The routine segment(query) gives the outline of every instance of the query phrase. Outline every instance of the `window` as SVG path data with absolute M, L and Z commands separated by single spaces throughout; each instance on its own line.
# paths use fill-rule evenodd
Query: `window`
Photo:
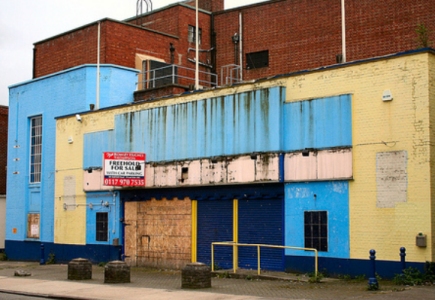
M 327 230 L 327 211 L 304 211 L 304 228 L 305 248 L 313 248 L 319 251 L 328 251 Z
M 31 126 L 30 157 L 30 183 L 37 183 L 41 182 L 41 167 L 42 145 L 42 116 L 38 116 L 31 119 Z
M 148 89 L 161 87 L 170 84 L 176 84 L 178 81 L 178 75 L 177 77 L 178 68 L 174 65 L 168 64 L 163 62 L 152 60 L 144 60 L 142 67 L 144 76 L 143 89 L 149 88 Z
M 96 213 L 96 241 L 108 241 L 108 213 L 106 212 L 102 213 Z
M 249 69 L 253 69 L 265 67 L 268 67 L 269 57 L 268 50 L 264 50 L 266 51 L 255 52 L 246 54 L 246 68 Z
M 191 25 L 189 25 L 188 28 L 188 42 L 193 43 L 195 43 L 196 31 L 196 27 Z M 201 44 L 201 40 L 202 32 L 201 28 L 199 28 L 198 35 L 198 44 Z

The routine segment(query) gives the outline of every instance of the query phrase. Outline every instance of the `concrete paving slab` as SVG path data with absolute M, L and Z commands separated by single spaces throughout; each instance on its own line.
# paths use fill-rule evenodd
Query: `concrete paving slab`
M 189 290 L 181 289 L 181 272 L 174 270 L 159 270 L 140 267 L 131 267 L 131 283 L 109 284 L 104 284 L 104 268 L 97 266 L 93 266 L 92 280 L 73 281 L 67 279 L 67 265 L 40 265 L 36 263 L 8 262 L 0 262 L 0 291 L 30 295 L 46 295 L 54 298 L 88 300 L 98 299 L 102 300 L 123 299 L 127 300 L 156 299 L 175 299 L 179 300 L 188 299 L 220 300 L 275 299 L 312 300 L 373 299 L 378 300 L 435 299 L 435 285 L 410 287 L 396 286 L 391 282 L 380 282 L 380 291 L 367 291 L 367 280 L 357 281 L 351 281 L 332 279 L 325 279 L 320 283 L 312 284 L 308 282 L 305 277 L 278 273 L 264 273 L 265 277 L 256 278 L 251 275 L 250 271 L 246 272 L 249 276 L 244 279 L 229 278 L 225 276 L 212 278 L 212 287 L 199 290 Z M 21 269 L 32 274 L 31 276 L 21 277 L 15 277 L 13 272 L 17 269 Z M 266 280 L 268 276 L 269 277 L 275 280 Z

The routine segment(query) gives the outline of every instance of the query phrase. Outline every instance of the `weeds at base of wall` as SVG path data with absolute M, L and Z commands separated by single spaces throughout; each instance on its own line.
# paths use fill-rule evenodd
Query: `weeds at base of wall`
M 6 253 L 2 252 L 0 254 L 0 261 L 7 261 L 8 259 Z
M 319 272 L 316 277 L 314 274 L 308 274 L 309 277 L 308 282 L 311 283 L 321 283 L 321 281 L 324 277 L 323 273 Z
M 379 284 L 377 283 L 371 283 L 373 284 L 369 284 L 367 288 L 368 291 L 375 291 L 379 290 Z
M 406 285 L 411 286 L 427 284 L 435 284 L 435 262 L 426 262 L 425 269 L 424 273 L 421 273 L 418 269 L 410 267 L 403 270 L 402 274 L 396 274 L 393 280 L 396 285 Z
M 55 264 L 56 262 L 55 255 L 54 253 L 50 253 L 48 256 L 46 263 L 47 264 Z
M 351 281 L 360 282 L 366 280 L 366 276 L 365 274 L 357 275 L 353 277 L 352 276 L 348 274 L 343 274 L 345 275 L 338 275 L 338 277 L 336 278 L 346 281 Z

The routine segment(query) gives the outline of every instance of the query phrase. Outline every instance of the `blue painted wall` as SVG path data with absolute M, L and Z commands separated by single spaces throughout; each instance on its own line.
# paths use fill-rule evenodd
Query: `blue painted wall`
M 334 147 L 350 147 L 352 144 L 352 129 L 351 106 L 351 95 L 342 95 L 333 97 L 315 99 L 289 103 L 284 104 L 284 116 L 283 147 L 285 151 L 293 151 L 308 148 L 320 149 Z
M 351 110 L 351 95 L 346 95 L 289 103 L 285 103 L 285 87 L 274 87 L 272 88 L 213 98 L 192 102 L 160 107 L 136 112 L 131 112 L 115 116 L 115 137 L 116 151 L 146 152 L 148 161 L 165 161 L 195 159 L 206 157 L 243 154 L 255 152 L 285 152 L 313 148 L 349 147 L 352 143 Z
M 319 257 L 350 258 L 349 231 L 349 190 L 347 181 L 330 181 L 326 182 L 315 182 L 289 183 L 285 185 L 285 246 L 304 247 L 304 211 L 327 211 L 328 219 L 328 251 L 324 252 L 318 251 Z M 308 256 L 312 256 L 313 252 L 293 250 L 286 249 L 285 255 Z
M 96 87 L 96 65 L 85 65 L 19 84 L 10 87 L 9 96 L 9 123 L 8 160 L 6 218 L 6 241 L 33 241 L 27 238 L 27 216 L 29 212 L 40 213 L 40 238 L 36 241 L 53 242 L 54 220 L 54 193 L 56 117 L 64 115 L 77 113 L 89 110 L 89 104 L 95 103 Z M 101 91 L 100 108 L 127 103 L 133 101 L 133 91 L 135 90 L 136 70 L 107 65 L 101 65 Z M 29 184 L 29 163 L 30 117 L 42 115 L 43 121 L 42 136 L 42 174 L 41 183 Z M 8 255 L 12 254 L 6 245 L 6 251 Z M 24 247 L 29 243 L 23 243 Z
M 118 239 L 118 245 L 122 244 L 121 236 L 122 224 L 120 221 L 120 209 L 121 211 L 119 192 L 103 192 L 87 193 L 86 224 L 86 244 L 91 244 L 112 245 L 115 238 Z M 108 241 L 96 241 L 96 213 L 100 212 L 108 212 Z M 109 205 L 102 205 L 106 203 Z
M 105 152 L 114 151 L 114 145 L 113 130 L 108 130 L 104 131 L 95 132 L 84 134 L 84 138 L 83 153 L 84 156 L 83 161 L 83 169 L 87 169 L 91 167 L 103 167 L 103 160 L 102 153 Z
M 115 117 L 115 135 L 117 151 L 134 151 L 147 153 L 147 161 L 164 161 L 179 160 L 226 155 L 234 155 L 255 152 L 279 151 L 281 148 L 280 141 L 282 106 L 285 94 L 285 88 L 281 87 L 272 88 L 213 98 L 192 102 L 160 107 L 141 111 L 122 114 Z

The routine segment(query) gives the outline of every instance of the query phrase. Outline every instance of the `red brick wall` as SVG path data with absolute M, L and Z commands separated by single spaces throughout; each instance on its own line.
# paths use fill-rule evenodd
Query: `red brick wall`
M 189 43 L 187 39 L 188 33 L 188 25 L 195 25 L 195 10 L 184 6 L 176 6 L 140 19 L 142 24 L 149 24 L 145 27 L 136 26 L 136 20 L 132 20 L 130 26 L 124 23 L 106 20 L 101 23 L 100 44 L 100 64 L 113 64 L 135 68 L 135 53 L 157 57 L 170 64 L 171 56 L 169 48 L 171 42 L 175 48 L 174 55 L 174 63 L 194 69 L 195 64 L 189 61 L 188 58 L 195 58 L 194 51 L 188 51 L 189 47 L 194 47 L 194 43 Z M 83 64 L 93 64 L 97 62 L 97 24 L 93 24 L 86 27 L 35 44 L 35 77 L 39 77 Z M 199 23 L 202 30 L 202 49 L 210 49 L 210 15 L 205 13 L 199 13 Z M 210 58 L 210 54 L 206 52 L 201 52 L 200 61 L 205 62 Z M 207 71 L 204 67 L 200 70 Z
M 215 70 L 219 75 L 222 66 L 235 63 L 235 49 L 231 38 L 239 29 L 239 13 L 242 13 L 243 55 L 244 80 L 249 80 L 335 64 L 337 55 L 342 53 L 341 26 L 341 3 L 337 0 L 274 0 L 234 9 L 214 13 L 216 48 L 216 57 Z M 346 0 L 346 24 L 347 60 L 351 61 L 399 52 L 418 48 L 416 28 L 420 22 L 431 30 L 432 47 L 435 39 L 435 5 L 431 5 L 433 0 L 387 0 L 383 1 L 363 0 L 354 1 Z M 101 62 L 133 67 L 136 53 L 147 54 L 163 59 L 170 64 L 169 44 L 173 43 L 175 63 L 191 68 L 196 65 L 187 58 L 194 58 L 194 44 L 187 41 L 188 25 L 195 25 L 195 8 L 178 5 L 140 17 L 140 24 L 145 24 L 144 28 L 107 20 L 102 22 L 101 31 Z M 97 25 L 94 24 L 36 44 L 35 60 L 36 64 L 35 73 L 37 77 L 86 63 L 96 63 Z M 246 70 L 246 53 L 269 50 L 269 67 Z M 202 42 L 201 49 L 208 50 L 212 47 L 211 26 L 211 16 L 207 13 L 200 13 L 199 21 L 202 32 Z M 201 52 L 200 61 L 206 63 L 213 64 L 214 58 L 211 52 Z M 136 20 L 132 19 L 131 23 L 136 25 Z M 205 72 L 210 70 L 201 67 Z
M 6 175 L 7 155 L 7 148 L 8 126 L 8 106 L 0 106 L 0 195 L 6 194 Z
M 222 0 L 198 0 L 198 7 L 201 9 L 211 12 L 222 11 L 224 8 L 224 1 Z M 194 7 L 195 7 L 195 1 L 189 1 L 185 3 Z
M 170 57 L 169 46 L 170 43 L 177 43 L 178 39 L 141 28 L 108 20 L 101 22 L 100 37 L 100 63 L 105 64 L 114 64 L 135 68 L 135 53 L 146 53 L 169 61 Z M 83 64 L 95 64 L 97 61 L 97 25 L 95 24 L 66 34 L 35 45 L 36 50 L 35 57 L 35 77 L 39 77 Z
M 175 64 L 180 64 L 190 68 L 194 68 L 195 64 L 189 61 L 188 58 L 194 59 L 195 55 L 194 51 L 188 51 L 189 48 L 194 48 L 196 44 L 188 42 L 188 25 L 196 26 L 195 9 L 182 6 L 173 6 L 171 8 L 159 11 L 152 14 L 146 15 L 140 18 L 140 22 L 145 28 L 172 35 L 179 37 L 174 45 L 175 49 Z M 211 19 L 210 14 L 199 12 L 199 26 L 202 32 L 202 36 L 200 48 L 206 50 L 211 49 Z M 211 53 L 201 52 L 199 60 L 203 62 L 211 61 Z M 129 23 L 136 24 L 136 20 L 133 20 Z M 202 71 L 210 71 L 203 68 L 201 68 Z M 179 60 L 181 54 L 181 64 Z
M 336 60 L 336 55 L 342 53 L 341 32 L 341 10 L 340 1 L 334 0 L 318 0 L 314 1 L 300 0 L 278 0 L 266 2 L 215 14 L 215 28 L 218 48 L 217 59 L 218 71 L 221 66 L 234 63 L 234 45 L 231 38 L 238 31 L 239 23 L 239 12 L 242 12 L 243 34 L 243 60 L 246 60 L 246 53 L 269 50 L 269 67 L 252 70 L 244 70 L 244 79 L 247 80 L 291 72 L 334 64 Z M 432 30 L 431 40 L 435 41 L 435 6 L 431 0 L 390 0 L 382 1 L 364 0 L 352 1 L 346 0 L 346 21 L 347 61 L 356 60 L 414 49 L 418 47 L 415 30 L 418 23 L 423 23 Z M 246 61 L 242 66 L 246 68 Z
M 431 30 L 431 47 L 435 46 L 435 8 L 433 0 L 415 0 L 411 1 L 403 0 L 386 0 L 380 1 L 360 0 L 358 1 L 346 1 L 347 53 L 348 60 L 353 60 L 370 57 L 377 56 L 419 48 L 417 40 L 416 28 L 418 24 L 423 24 Z

